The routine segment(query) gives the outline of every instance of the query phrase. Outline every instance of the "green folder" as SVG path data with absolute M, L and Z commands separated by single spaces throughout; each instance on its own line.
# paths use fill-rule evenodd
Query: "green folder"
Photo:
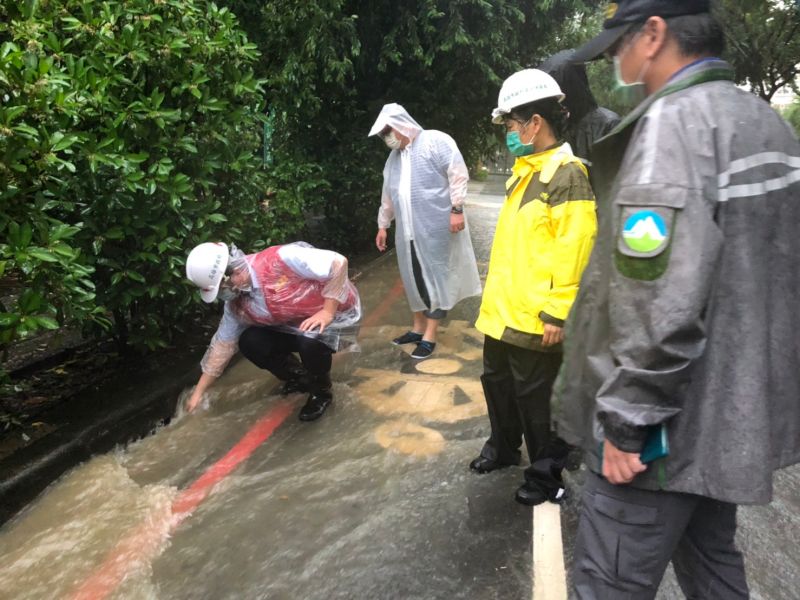
M 668 456 L 669 452 L 669 444 L 666 424 L 661 424 L 652 426 L 648 428 L 648 432 L 640 456 L 641 463 L 648 463 L 660 458 Z M 600 447 L 600 460 L 602 465 L 603 455 L 603 445 L 601 442 Z
M 650 427 L 644 445 L 640 454 L 640 459 L 642 463 L 648 463 L 660 458 L 665 457 L 669 455 L 669 444 L 666 425 L 662 423 L 658 425 Z

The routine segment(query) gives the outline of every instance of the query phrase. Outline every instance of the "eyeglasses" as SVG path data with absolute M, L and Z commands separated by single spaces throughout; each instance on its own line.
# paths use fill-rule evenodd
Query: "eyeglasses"
M 220 282 L 220 287 L 226 287 L 230 285 L 230 280 L 233 273 L 233 267 L 229 264 L 226 268 Z
M 526 120 L 523 120 L 519 118 L 510 116 L 504 118 L 503 123 L 507 131 L 512 131 L 514 128 L 512 123 L 517 123 L 524 128 L 530 121 L 530 119 Z

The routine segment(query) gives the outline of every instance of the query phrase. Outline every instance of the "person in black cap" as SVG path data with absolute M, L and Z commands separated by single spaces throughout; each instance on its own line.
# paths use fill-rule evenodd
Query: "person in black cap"
M 553 405 L 558 407 L 558 433 L 566 442 L 583 447 L 588 468 L 573 563 L 576 598 L 652 599 L 670 559 L 682 589 L 689 598 L 737 600 L 749 597 L 743 561 L 734 544 L 737 504 L 765 504 L 771 500 L 773 470 L 800 462 L 800 353 L 798 349 L 800 261 L 796 240 L 800 225 L 800 145 L 788 124 L 765 102 L 734 85 L 732 68 L 719 58 L 725 39 L 705 0 L 627 0 L 610 6 L 602 33 L 576 52 L 574 60 L 593 60 L 604 55 L 615 62 L 621 92 L 640 102 L 612 133 L 594 146 L 594 179 L 599 222 L 596 242 L 566 326 L 564 363 L 554 387 Z
M 553 76 L 565 95 L 563 103 L 568 113 L 564 136 L 575 154 L 591 169 L 591 146 L 598 140 L 610 132 L 620 121 L 619 115 L 609 109 L 599 106 L 591 90 L 584 65 L 573 61 L 574 49 L 560 51 L 546 60 L 537 68 Z

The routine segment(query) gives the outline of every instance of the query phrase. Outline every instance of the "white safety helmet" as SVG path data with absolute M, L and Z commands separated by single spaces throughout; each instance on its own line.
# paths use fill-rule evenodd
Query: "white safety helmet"
M 503 83 L 498 96 L 498 105 L 492 112 L 492 122 L 496 124 L 502 124 L 504 116 L 510 114 L 514 108 L 548 98 L 557 98 L 560 103 L 565 97 L 558 84 L 552 76 L 538 69 L 526 69 L 517 72 L 508 77 Z
M 190 253 L 186 262 L 186 277 L 201 290 L 200 296 L 204 302 L 211 303 L 216 299 L 221 282 L 228 266 L 229 256 L 228 246 L 220 242 L 207 242 L 196 246 Z

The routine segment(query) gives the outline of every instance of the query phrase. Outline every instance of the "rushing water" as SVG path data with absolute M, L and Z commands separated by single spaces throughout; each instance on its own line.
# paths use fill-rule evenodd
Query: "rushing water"
M 430 361 L 428 370 L 445 370 L 445 375 L 419 373 L 404 353 L 385 342 L 403 326 L 380 326 L 364 333 L 364 357 L 346 357 L 336 368 L 335 404 L 319 422 L 304 424 L 293 415 L 245 462 L 223 480 L 192 514 L 176 526 L 171 525 L 173 503 L 177 495 L 234 445 L 260 416 L 282 400 L 272 393 L 273 382 L 246 362 L 238 363 L 212 392 L 209 410 L 176 419 L 170 426 L 120 452 L 96 458 L 71 472 L 0 532 L 0 591 L 9 598 L 66 598 L 110 560 L 127 564 L 123 581 L 110 598 L 406 598 L 455 597 L 509 597 L 528 586 L 529 512 L 510 500 L 519 472 L 490 479 L 471 476 L 465 464 L 479 449 L 485 434 L 484 408 L 474 384 L 476 361 L 475 342 L 467 342 L 450 352 L 443 346 L 438 364 Z M 453 320 L 451 328 L 467 330 L 467 322 Z M 303 398 L 292 397 L 295 412 Z M 449 343 L 446 329 L 441 343 Z

